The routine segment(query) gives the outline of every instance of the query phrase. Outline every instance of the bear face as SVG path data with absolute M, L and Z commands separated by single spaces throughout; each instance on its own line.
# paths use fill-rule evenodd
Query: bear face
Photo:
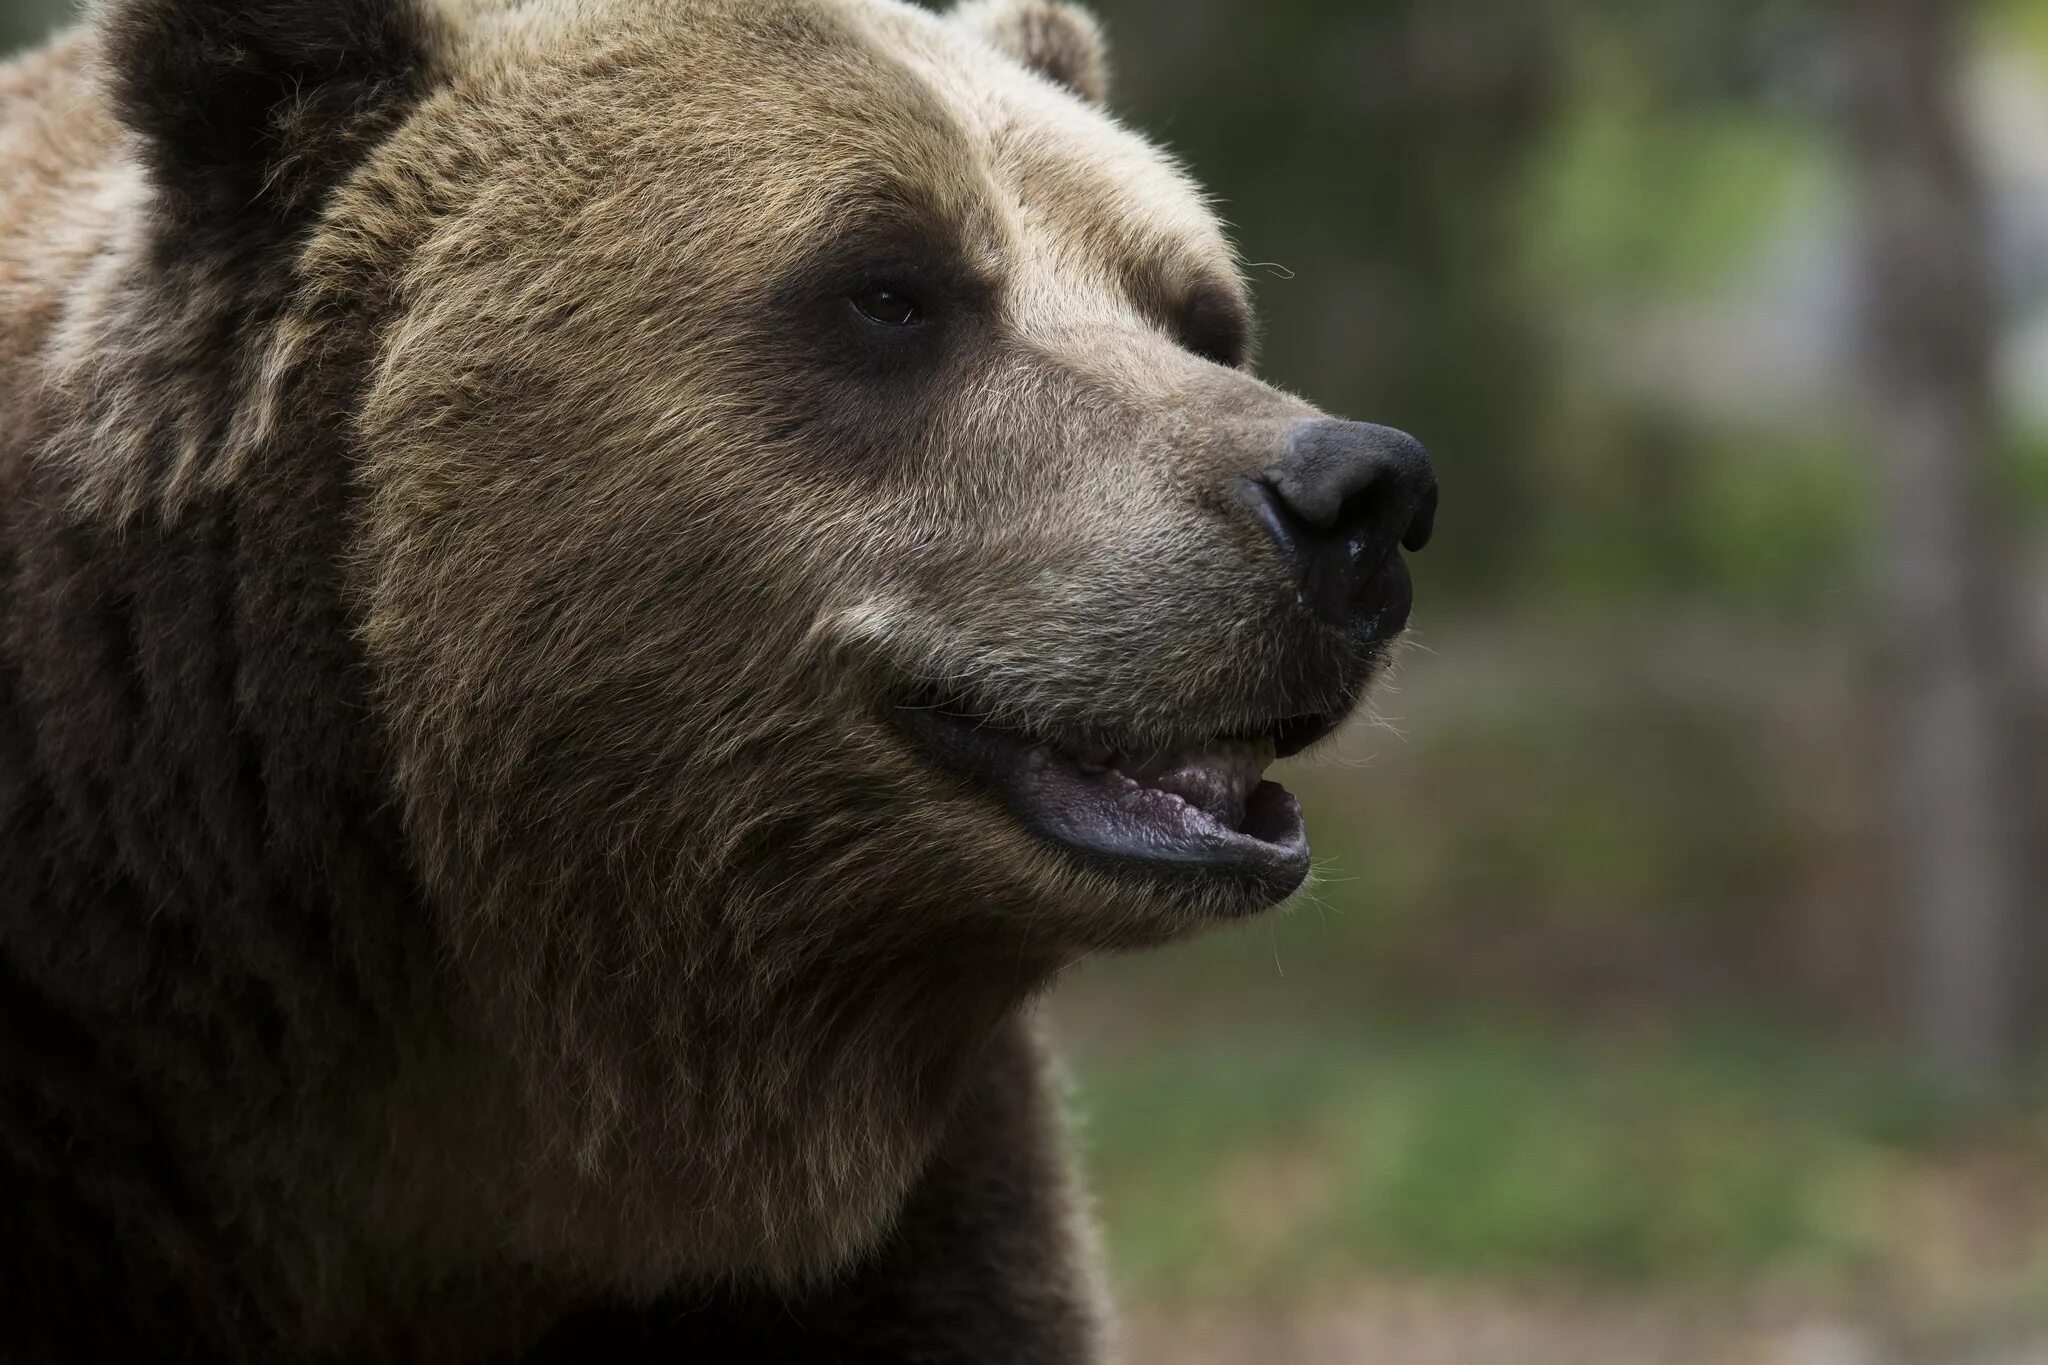
M 1250 317 L 1230 250 L 1199 194 L 1157 151 L 951 22 L 898 6 L 690 6 L 635 21 L 504 18 L 343 196 L 310 260 L 317 273 L 376 270 L 383 206 L 429 192 L 450 205 L 419 233 L 363 421 L 370 505 L 360 585 L 406 772 L 400 784 L 434 865 L 466 901 L 515 860 L 582 888 L 624 874 L 663 905 L 766 864 L 798 903 L 856 899 L 909 866 L 938 886 L 985 888 L 947 913 L 1051 955 L 1153 940 L 1284 897 L 1307 870 L 1296 812 L 1256 768 L 1330 729 L 1362 692 L 1399 620 L 1324 622 L 1296 605 L 1293 576 L 1234 486 L 1277 461 L 1310 408 L 1247 375 Z M 1181 796 L 1216 790 L 1208 805 L 1125 799 L 1106 766 L 1159 779 L 1179 755 L 1196 767 Z M 450 146 L 466 150 L 472 170 L 409 183 Z
M 1062 6 L 985 0 L 943 17 L 889 0 L 277 5 L 131 0 L 109 20 L 117 100 L 150 175 L 147 241 L 106 268 L 137 270 L 99 304 L 107 329 L 237 337 L 231 391 L 190 399 L 218 447 L 148 474 L 105 460 L 79 470 L 73 502 L 101 517 L 178 520 L 192 500 L 275 477 L 280 450 L 334 448 L 345 495 L 333 558 L 280 576 L 334 574 L 336 610 L 294 616 L 289 632 L 361 662 L 360 737 L 394 819 L 405 896 L 362 895 L 345 913 L 367 923 L 419 912 L 435 1007 L 406 1017 L 402 1060 L 365 1101 L 369 1138 L 407 1132 L 406 1151 L 353 1158 L 388 1188 L 435 1188 L 436 1209 L 363 1234 L 457 1266 L 481 1244 L 566 1277 L 654 1287 L 701 1275 L 797 1278 L 834 1268 L 876 1239 L 929 1157 L 982 1045 L 1023 1000 L 1083 952 L 1156 943 L 1286 898 L 1308 871 L 1300 811 L 1262 768 L 1332 731 L 1381 669 L 1409 609 L 1399 546 L 1421 547 L 1435 486 L 1412 442 L 1336 423 L 1251 375 L 1252 317 L 1232 251 L 1203 197 L 1171 161 L 1098 108 L 1105 65 L 1091 24 Z M 111 430 L 132 397 L 77 429 Z

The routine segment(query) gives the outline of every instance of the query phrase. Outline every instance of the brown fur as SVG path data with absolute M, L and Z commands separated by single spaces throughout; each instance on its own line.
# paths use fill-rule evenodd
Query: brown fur
M 90 32 L 0 74 L 0 874 L 31 899 L 0 922 L 18 1113 L 0 1148 L 21 1207 L 0 1238 L 45 1267 L 20 1302 L 25 1358 L 141 1357 L 168 1327 L 224 1356 L 471 1358 L 608 1341 L 783 1359 L 1087 1360 L 1100 1354 L 1100 1314 L 1018 1009 L 1078 954 L 1169 939 L 1212 918 L 1214 898 L 1078 864 L 918 757 L 885 718 L 891 702 L 936 681 L 1007 721 L 1135 743 L 1346 705 L 1378 659 L 1298 618 L 1260 535 L 1218 492 L 1310 409 L 1244 374 L 1245 305 L 1231 253 L 1199 195 L 1158 152 L 1058 86 L 1100 98 L 1103 64 L 1092 22 L 1064 5 L 979 4 L 947 20 L 884 0 L 741 0 L 411 8 L 352 0 L 347 28 L 177 0 L 125 0 Z M 831 281 L 874 256 L 942 273 L 963 305 L 943 353 L 912 364 L 848 350 Z M 72 1041 L 56 1062 L 21 1041 L 49 1026 Z M 242 100 L 193 122 L 213 80 Z

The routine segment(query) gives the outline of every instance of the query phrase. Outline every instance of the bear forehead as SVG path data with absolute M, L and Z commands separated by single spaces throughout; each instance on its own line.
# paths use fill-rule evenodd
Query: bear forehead
M 1201 285 L 1240 294 L 1236 258 L 1206 198 L 1172 158 L 1110 116 L 1017 64 L 959 22 L 899 0 L 439 0 L 451 35 L 446 51 L 459 103 L 479 101 L 516 112 L 521 123 L 570 127 L 592 160 L 612 154 L 654 176 L 672 156 L 694 192 L 756 200 L 769 213 L 759 225 L 789 242 L 848 225 L 879 201 L 946 219 L 952 235 L 1015 279 L 1023 267 L 1035 276 L 1173 294 Z M 726 183 L 704 185 L 707 166 Z

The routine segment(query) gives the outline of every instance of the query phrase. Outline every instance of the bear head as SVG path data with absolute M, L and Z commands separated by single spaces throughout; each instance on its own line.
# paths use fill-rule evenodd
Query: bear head
M 651 1283 L 681 1267 L 803 1274 L 872 1239 L 929 1149 L 982 1037 L 1062 966 L 1090 950 L 1147 945 L 1276 904 L 1309 870 L 1300 809 L 1262 769 L 1332 732 L 1364 695 L 1406 622 L 1409 586 L 1399 552 L 1426 539 L 1435 483 L 1412 440 L 1330 418 L 1254 376 L 1252 314 L 1234 254 L 1210 205 L 1173 160 L 1107 114 L 1101 35 L 1082 11 L 1037 0 L 974 0 L 943 16 L 890 0 L 332 0 L 117 0 L 105 19 L 118 104 L 143 149 L 164 259 L 191 243 L 275 256 L 284 272 L 242 375 L 229 452 L 203 477 L 230 482 L 311 421 L 340 443 L 350 489 L 341 628 L 365 660 L 386 785 L 443 962 L 462 1055 L 489 1054 L 520 1117 L 518 1177 L 493 1195 L 499 1223 Z

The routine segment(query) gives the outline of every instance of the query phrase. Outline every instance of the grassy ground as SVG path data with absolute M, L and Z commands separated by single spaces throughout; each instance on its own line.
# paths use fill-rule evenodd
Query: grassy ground
M 1783 1302 L 1678 1304 L 1373 1280 L 1319 1301 L 1202 1307 L 1137 1305 L 1124 1334 L 1130 1365 L 2048 1365 L 2048 1338 L 2019 1331 L 1979 1331 L 1940 1338 L 1894 1332 L 1861 1318 Z
M 1384 1032 L 1262 1046 L 1251 1039 L 1117 1059 L 1083 1054 L 1078 1075 L 1087 1142 L 1126 1281 L 1152 1295 L 1278 1292 L 1368 1268 L 1469 1277 L 1559 1278 L 1602 1287 L 1738 1284 L 1766 1279 L 1844 1290 L 1881 1280 L 1907 1289 L 1944 1278 L 1950 1260 L 1989 1293 L 2001 1277 L 2016 1294 L 2048 1283 L 2048 1109 L 1949 1117 L 1917 1084 L 1860 1058 L 1710 1031 L 1694 1037 L 1564 1039 L 1469 1028 L 1433 1036 Z
M 1316 1037 L 1242 1035 L 1076 1053 L 1077 1103 L 1118 1278 L 1149 1341 L 1194 1321 L 1215 1341 L 1240 1331 L 1270 1342 L 1303 1331 L 1370 1336 L 1390 1319 L 1460 1331 L 1588 1333 L 1587 1342 L 1691 1344 L 1719 1361 L 1748 1343 L 1850 1323 L 1870 1350 L 1965 1350 L 2048 1324 L 2048 1105 L 1966 1114 L 1946 1111 L 1918 1082 L 1867 1056 L 1720 1027 L 1572 1036 L 1519 1027 L 1386 1025 Z

